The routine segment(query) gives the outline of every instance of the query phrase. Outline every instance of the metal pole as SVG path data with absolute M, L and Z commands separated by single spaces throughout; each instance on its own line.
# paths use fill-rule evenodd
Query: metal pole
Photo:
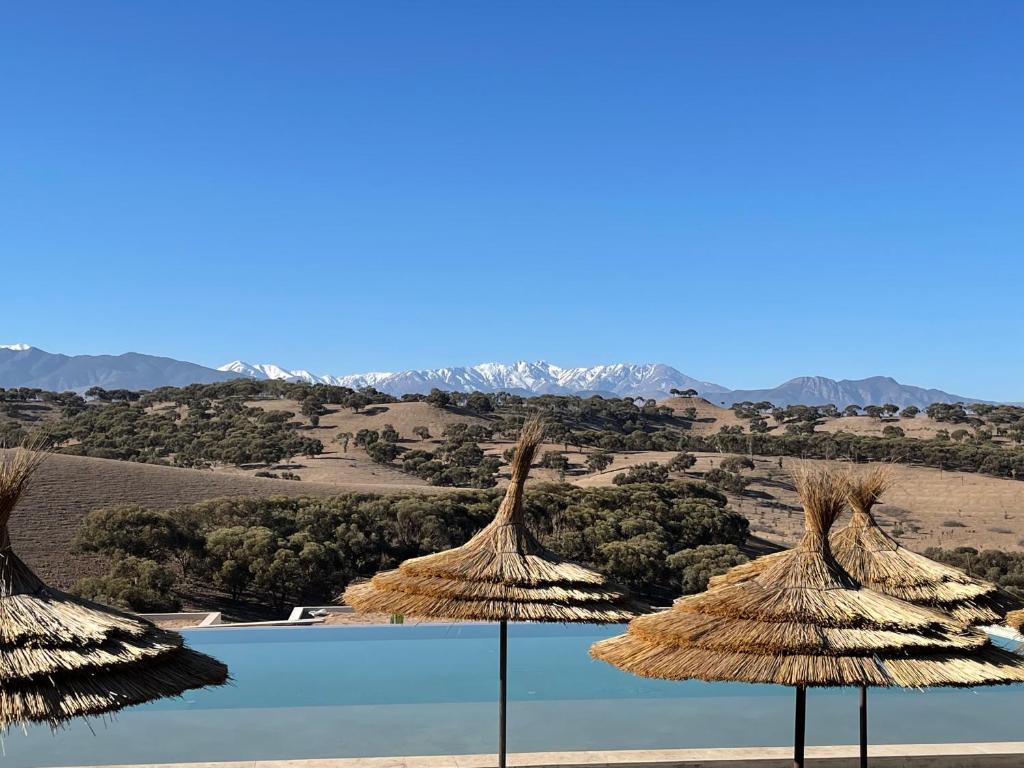
M 862 684 L 860 688 L 860 704 L 859 709 L 860 731 L 860 768 L 867 768 L 868 764 L 867 735 L 867 686 Z
M 506 768 L 506 709 L 507 687 L 507 621 L 503 620 L 500 623 L 500 635 L 499 708 L 499 743 L 498 768 Z
M 802 685 L 796 686 L 796 701 L 795 724 L 793 768 L 804 768 L 805 713 L 806 707 L 806 688 Z

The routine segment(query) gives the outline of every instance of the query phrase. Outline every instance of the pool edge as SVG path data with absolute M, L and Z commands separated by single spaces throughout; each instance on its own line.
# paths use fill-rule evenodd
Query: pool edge
M 792 749 L 781 747 L 728 748 L 511 753 L 508 762 L 512 768 L 788 768 L 792 760 Z M 1024 765 L 1024 742 L 972 742 L 948 744 L 899 744 L 875 745 L 870 748 L 871 765 L 877 768 L 1004 768 Z M 208 762 L 89 766 L 74 768 L 492 768 L 496 762 L 494 754 L 334 758 L 286 760 Z M 855 745 L 807 747 L 807 758 L 817 766 L 832 768 L 852 768 L 857 765 L 858 750 Z

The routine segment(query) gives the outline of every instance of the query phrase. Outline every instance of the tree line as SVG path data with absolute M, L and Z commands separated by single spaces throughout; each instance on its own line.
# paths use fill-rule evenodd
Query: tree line
M 445 495 L 347 493 L 330 498 L 221 499 L 171 510 L 155 510 L 135 505 L 104 508 L 88 514 L 75 537 L 75 549 L 108 558 L 108 573 L 79 581 L 74 590 L 86 597 L 141 610 L 171 610 L 200 585 L 212 585 L 233 600 L 245 600 L 279 608 L 291 604 L 318 604 L 333 600 L 349 582 L 395 566 L 404 559 L 461 545 L 492 518 L 502 495 L 496 488 Z M 542 484 L 528 490 L 523 506 L 531 528 L 552 551 L 602 572 L 649 599 L 664 604 L 682 592 L 702 589 L 709 574 L 746 560 L 740 551 L 750 529 L 747 519 L 727 507 L 725 496 L 701 483 L 671 482 L 585 489 L 559 484 Z

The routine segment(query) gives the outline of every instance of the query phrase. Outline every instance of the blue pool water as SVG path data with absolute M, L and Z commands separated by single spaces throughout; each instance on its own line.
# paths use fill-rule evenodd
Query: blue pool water
M 496 729 L 497 629 L 492 625 L 463 625 L 195 630 L 186 633 L 191 645 L 228 663 L 235 684 L 129 710 L 110 721 L 77 722 L 53 736 L 47 728 L 9 735 L 0 768 L 391 755 L 492 753 Z M 640 679 L 588 658 L 587 649 L 594 641 L 622 631 L 622 627 L 511 625 L 509 632 L 509 750 L 540 751 L 787 745 L 792 735 L 792 689 L 736 684 L 673 683 Z M 1024 731 L 1019 714 L 1024 703 L 1024 687 L 922 692 L 880 691 L 870 694 L 871 742 L 884 743 L 1023 740 Z M 812 744 L 855 743 L 857 735 L 857 696 L 854 690 L 812 690 L 808 695 L 808 741 Z

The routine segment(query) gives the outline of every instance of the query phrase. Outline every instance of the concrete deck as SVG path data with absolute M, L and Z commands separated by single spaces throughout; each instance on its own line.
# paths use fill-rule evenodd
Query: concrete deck
M 791 768 L 792 754 L 791 748 L 756 747 L 750 748 L 514 753 L 509 755 L 508 766 L 516 768 Z M 870 765 L 874 768 L 1018 768 L 1024 765 L 1024 742 L 992 742 L 986 743 L 877 745 L 869 749 Z M 379 757 L 274 761 L 254 761 L 122 766 L 105 766 L 101 768 L 493 768 L 497 763 L 494 755 L 458 755 L 454 756 Z M 806 757 L 809 765 L 824 768 L 857 768 L 858 754 L 856 746 L 808 747 Z

